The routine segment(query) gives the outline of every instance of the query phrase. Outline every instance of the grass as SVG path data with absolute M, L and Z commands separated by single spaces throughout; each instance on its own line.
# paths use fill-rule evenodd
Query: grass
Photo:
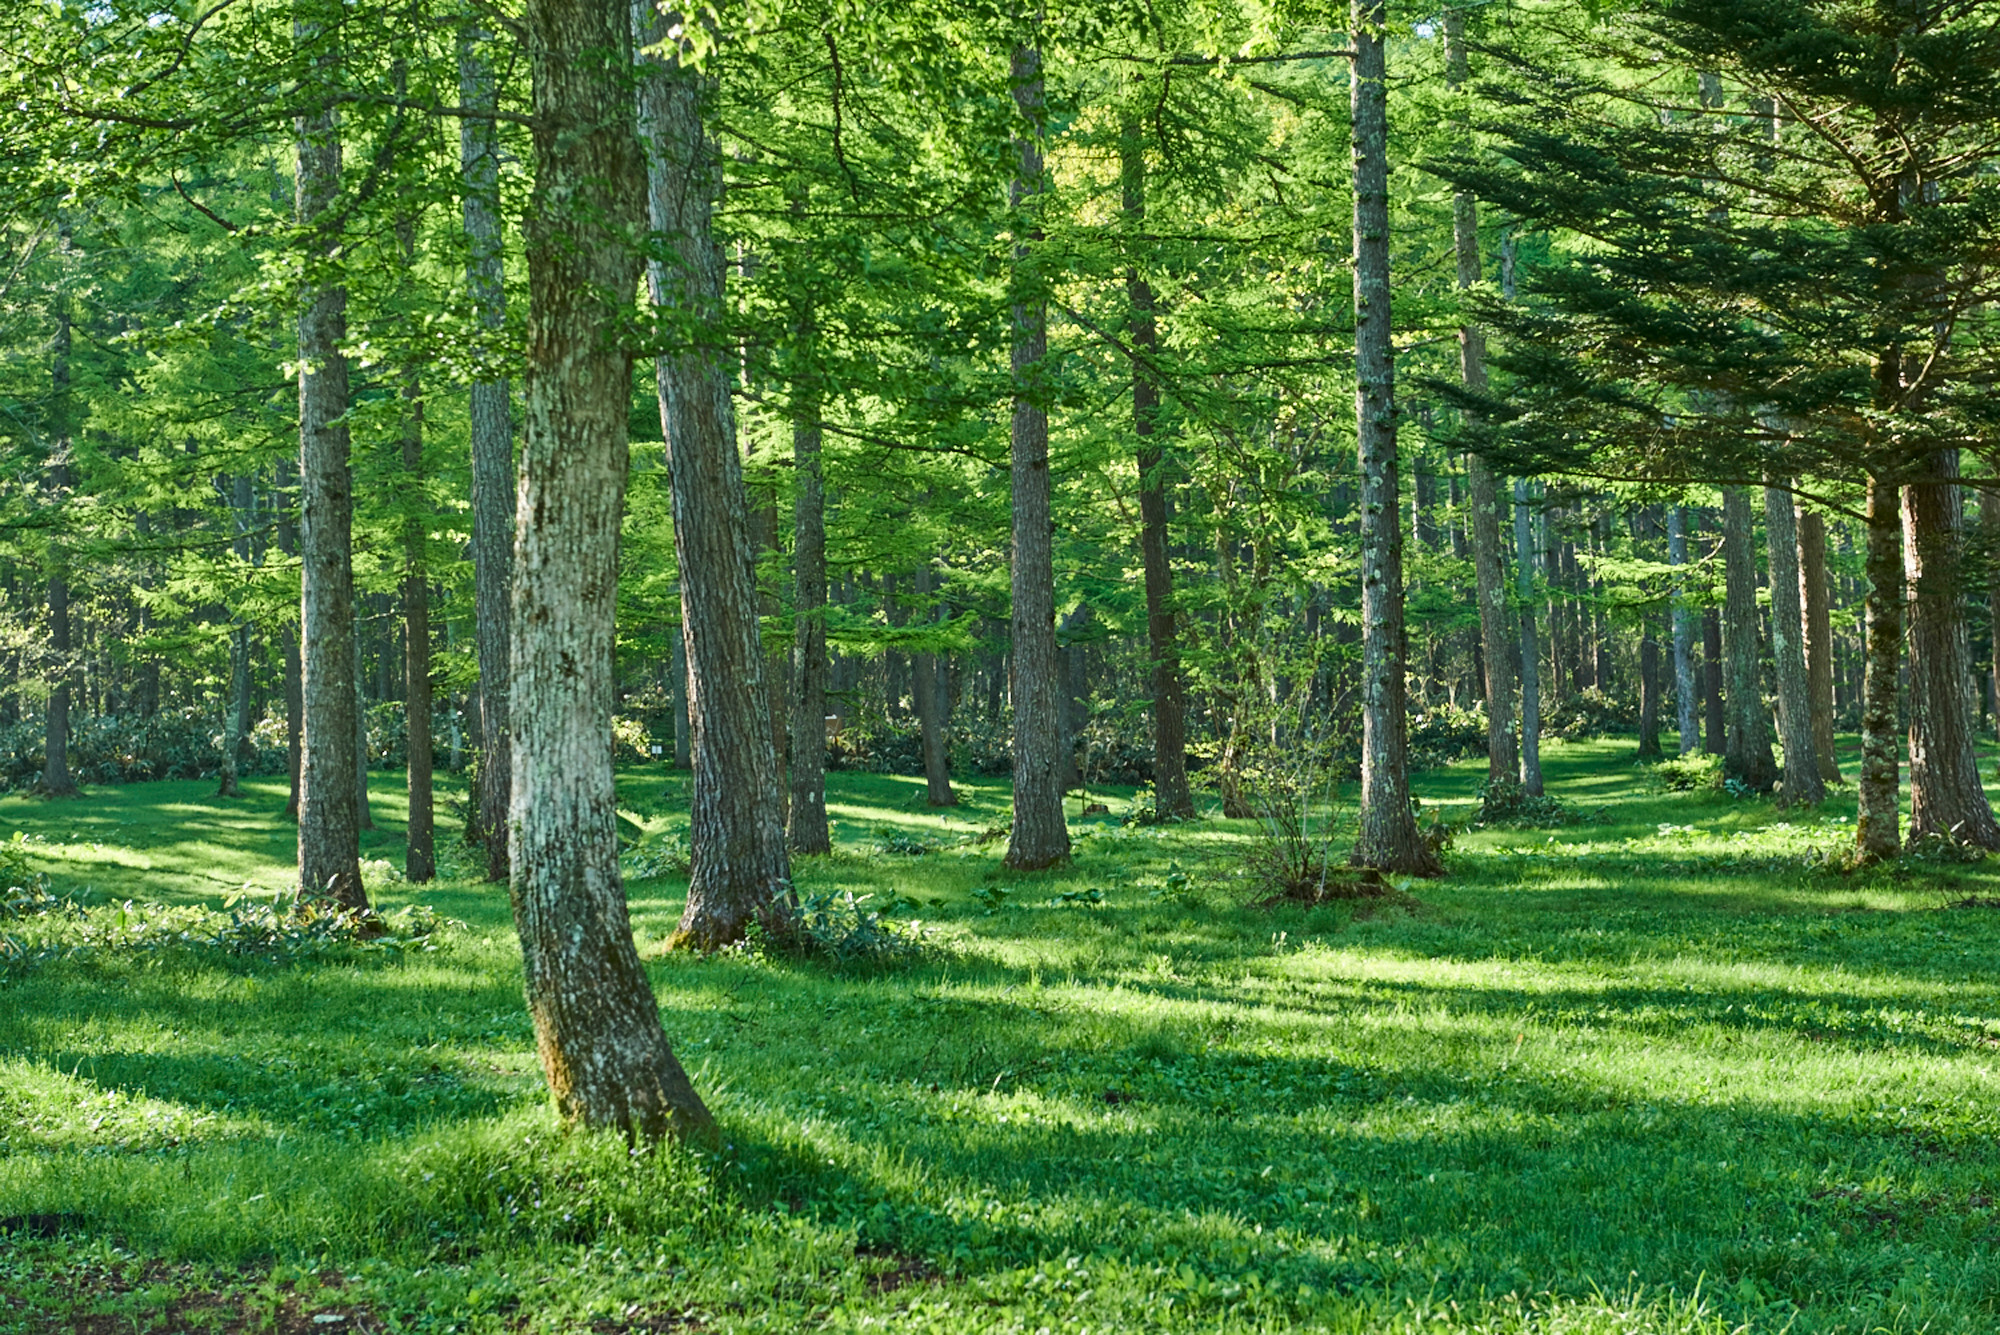
M 930 813 L 918 779 L 833 775 L 837 853 L 797 868 L 803 892 L 852 890 L 922 921 L 934 948 L 900 964 L 845 965 L 735 953 L 704 959 L 664 952 L 685 885 L 671 875 L 631 884 L 633 922 L 677 1049 L 725 1124 L 731 1148 L 715 1161 L 555 1131 L 541 1092 L 504 890 L 464 878 L 376 887 L 386 905 L 422 902 L 469 925 L 434 951 L 339 954 L 288 964 L 183 951 L 85 956 L 0 978 L 0 1229 L 0 1331 L 392 1329 L 413 1331 L 1080 1330 L 1587 1332 L 1984 1332 L 2000 1327 L 2000 916 L 1952 903 L 2000 896 L 2000 868 L 1923 861 L 1856 875 L 1825 870 L 1816 851 L 1845 844 L 1851 794 L 1808 817 L 1718 795 L 1655 793 L 1623 743 L 1549 747 L 1550 788 L 1594 816 L 1581 824 L 1460 834 L 1447 878 L 1391 900 L 1261 909 L 1240 870 L 1253 826 L 1216 819 L 1159 831 L 1073 816 L 1077 861 L 1060 873 L 1006 874 L 982 832 L 1005 821 L 1004 785 L 964 783 L 965 807 Z M 57 886 L 93 899 L 215 904 L 237 886 L 283 884 L 291 835 L 272 784 L 225 804 L 195 783 L 99 789 L 79 804 L 0 798 L 0 831 L 26 830 Z M 683 781 L 646 768 L 621 776 L 628 827 L 650 845 L 685 828 Z M 1482 765 L 1420 776 L 1426 807 L 1468 816 Z M 368 857 L 394 856 L 401 812 L 380 775 Z

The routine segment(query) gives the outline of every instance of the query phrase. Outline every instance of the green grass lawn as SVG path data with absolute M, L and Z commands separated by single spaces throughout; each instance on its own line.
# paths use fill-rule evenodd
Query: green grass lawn
M 504 888 L 473 882 L 462 850 L 435 887 L 373 879 L 385 906 L 421 902 L 469 925 L 432 951 L 349 952 L 282 963 L 191 948 L 90 954 L 0 973 L 0 1229 L 0 1331 L 1238 1330 L 1992 1332 L 2000 1321 L 2000 911 L 1952 904 L 2000 897 L 2000 865 L 1919 861 L 1857 875 L 1825 870 L 1822 852 L 1847 845 L 1852 790 L 1810 816 L 1717 795 L 1655 793 L 1623 742 L 1548 747 L 1549 788 L 1592 817 L 1581 824 L 1460 834 L 1445 879 L 1391 900 L 1266 909 L 1242 866 L 1254 826 L 1215 819 L 1161 831 L 1073 814 L 1074 866 L 1031 876 L 1001 870 L 1004 784 L 961 784 L 967 805 L 941 816 L 924 808 L 921 780 L 836 774 L 829 783 L 838 852 L 796 868 L 803 894 L 854 890 L 921 922 L 931 948 L 895 964 L 838 964 L 739 952 L 704 959 L 665 953 L 685 884 L 669 875 L 629 886 L 635 928 L 676 1047 L 725 1125 L 730 1150 L 715 1161 L 556 1132 L 542 1096 Z M 72 804 L 0 798 L 0 834 L 26 830 L 57 889 L 100 903 L 219 904 L 229 891 L 285 883 L 293 841 L 277 783 L 225 804 L 196 782 L 103 788 Z M 685 826 L 685 781 L 648 767 L 621 776 L 628 821 L 650 846 Z M 1425 807 L 1466 816 L 1483 763 L 1419 776 Z M 379 775 L 366 857 L 400 861 L 396 776 Z

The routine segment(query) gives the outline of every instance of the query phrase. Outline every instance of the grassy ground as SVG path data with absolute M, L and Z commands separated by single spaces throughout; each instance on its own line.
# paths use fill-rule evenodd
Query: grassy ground
M 0 975 L 0 1288 L 0 1330 L 1239 1330 L 1984 1332 L 2000 1327 L 2000 917 L 1958 901 L 2000 897 L 2000 872 L 1924 861 L 1857 876 L 1822 869 L 1820 851 L 1844 845 L 1852 797 L 1800 818 L 1755 801 L 1653 791 L 1621 743 L 1550 747 L 1550 785 L 1594 820 L 1461 835 L 1446 879 L 1389 902 L 1264 909 L 1240 868 L 1253 828 L 1220 819 L 1160 832 L 1075 816 L 1079 856 L 1061 873 L 1012 876 L 974 835 L 1005 820 L 1004 786 L 964 784 L 968 805 L 942 817 L 923 809 L 920 780 L 834 775 L 838 853 L 798 868 L 804 893 L 852 890 L 923 921 L 932 949 L 887 967 L 664 953 L 685 883 L 669 876 L 632 884 L 633 917 L 671 1036 L 728 1129 L 728 1156 L 710 1161 L 555 1133 L 541 1094 L 504 892 L 461 877 L 419 890 L 377 879 L 385 904 L 421 901 L 469 925 L 436 948 L 266 963 L 194 948 L 94 954 Z M 274 785 L 222 804 L 197 783 L 99 789 L 79 804 L 0 798 L 0 831 L 28 830 L 57 887 L 102 901 L 216 902 L 230 889 L 283 884 L 292 835 Z M 629 819 L 655 845 L 685 819 L 681 783 L 651 769 L 623 776 Z M 1481 766 L 1421 776 L 1425 804 L 1464 815 Z M 367 857 L 394 856 L 397 806 L 382 777 Z

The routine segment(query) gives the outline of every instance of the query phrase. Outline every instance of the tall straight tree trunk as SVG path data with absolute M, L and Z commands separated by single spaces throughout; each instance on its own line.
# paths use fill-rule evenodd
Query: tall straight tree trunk
M 340 238 L 331 232 L 340 186 L 341 142 L 332 105 L 297 118 L 296 215 L 310 236 L 298 331 L 301 509 L 302 746 L 299 805 L 300 894 L 306 898 L 327 898 L 350 908 L 368 907 L 358 865 L 356 660 L 351 533 L 353 494 L 349 464 L 348 367 L 341 345 L 346 335 L 346 289 L 334 266 Z M 312 21 L 294 25 L 299 44 L 314 49 L 332 40 Z M 313 51 L 316 71 L 330 78 L 338 58 L 322 49 Z
M 297 626 L 288 620 L 284 625 L 282 649 L 283 657 L 289 787 L 285 818 L 298 821 L 303 749 L 303 694 L 301 649 Z M 297 521 L 297 495 L 290 461 L 281 458 L 274 467 L 273 503 L 277 512 L 276 537 L 280 552 L 288 558 L 299 557 Z
M 1649 761 L 1660 760 L 1663 755 L 1659 732 L 1661 681 L 1660 647 L 1649 619 L 1641 628 L 1640 659 L 1640 705 L 1637 759 Z
M 368 726 L 368 701 L 366 693 L 366 676 L 363 670 L 360 629 L 359 625 L 353 640 L 353 677 L 355 688 L 354 720 L 355 730 L 355 769 L 357 828 L 361 831 L 372 831 L 374 827 L 369 799 L 368 780 L 371 759 Z
M 1824 518 L 1816 512 L 1797 506 L 1798 556 L 1803 642 L 1807 669 L 1809 706 L 1816 761 L 1823 784 L 1842 782 L 1835 751 L 1835 674 Z
M 1813 712 L 1804 640 L 1805 619 L 1799 599 L 1798 541 L 1795 510 L 1789 490 L 1767 486 L 1764 495 L 1768 565 L 1771 596 L 1771 645 L 1779 698 L 1779 718 L 1784 756 L 1783 798 L 1788 802 L 1816 806 L 1825 800 L 1825 791 L 1813 738 Z
M 1186 702 L 1180 667 L 1168 523 L 1167 478 L 1163 451 L 1158 441 L 1160 393 L 1157 381 L 1158 333 L 1154 291 L 1137 264 L 1127 270 L 1126 283 L 1131 322 L 1133 428 L 1136 437 L 1142 562 L 1144 571 L 1150 674 L 1154 721 L 1154 787 L 1156 811 L 1163 817 L 1192 819 L 1194 811 L 1186 764 Z M 1146 195 L 1146 171 L 1143 142 L 1137 118 L 1128 117 L 1121 127 L 1121 191 L 1125 224 L 1136 231 L 1144 226 Z
M 1988 687 L 1996 702 L 1994 719 L 1996 735 L 2000 735 L 2000 495 L 1991 490 L 1981 492 L 1980 517 L 1988 554 L 1987 601 L 1989 632 L 1989 659 L 1987 666 Z M 1824 538 L 1822 529 L 1821 544 L 1822 584 L 1824 568 Z
M 1973 676 L 1964 615 L 1964 564 L 1962 558 L 1962 508 L 1957 451 L 1934 453 L 1922 474 L 1902 488 L 1905 572 L 1908 586 L 1910 837 L 1941 836 L 1987 849 L 2000 849 L 2000 828 L 1982 785 L 1975 752 L 1976 708 L 1972 696 Z
M 251 628 L 248 622 L 239 620 L 232 626 L 230 634 L 230 692 L 225 718 L 218 796 L 231 797 L 240 795 L 239 771 L 241 751 L 247 729 L 250 704 L 250 670 L 249 657 Z M 251 557 L 250 532 L 254 522 L 254 481 L 247 473 L 230 478 L 232 520 L 235 530 L 233 553 L 246 567 Z
M 1060 744 L 1062 732 L 1054 599 L 1052 500 L 1046 402 L 1047 303 L 1035 245 L 1040 233 L 1031 216 L 1044 186 L 1043 150 L 1044 86 L 1040 51 L 1035 46 L 1019 42 L 1012 51 L 1010 77 L 1012 95 L 1025 126 L 1017 142 L 1017 170 L 1009 192 L 1024 234 L 1014 253 L 1011 366 L 1014 384 L 1011 432 L 1012 545 L 1011 550 L 1011 651 L 1013 705 L 1013 816 L 1005 865 L 1019 871 L 1066 863 L 1071 853 L 1062 801 L 1066 765 Z
M 682 772 L 692 769 L 692 727 L 690 714 L 689 683 L 685 639 L 682 626 L 675 626 L 670 649 L 670 672 L 673 699 L 674 767 Z
M 1359 835 L 1352 861 L 1381 870 L 1426 875 L 1442 874 L 1442 866 L 1416 830 L 1409 786 L 1405 689 L 1407 646 L 1404 606 L 1391 312 L 1388 193 L 1385 0 L 1354 0 L 1351 5 L 1353 214 L 1356 404 L 1361 503 L 1363 674 L 1363 740 Z
M 825 796 L 825 727 L 828 666 L 825 615 L 827 600 L 825 509 L 821 457 L 822 435 L 820 392 L 811 369 L 793 387 L 794 521 L 794 589 L 795 627 L 792 663 L 790 778 L 787 842 L 792 853 L 810 855 L 832 852 Z M 811 322 L 800 320 L 801 340 L 810 346 Z
M 1479 615 L 1479 647 L 1487 718 L 1488 785 L 1517 784 L 1519 763 L 1514 727 L 1515 660 L 1519 652 L 1509 623 L 1495 474 L 1482 456 L 1467 456 L 1468 503 Z M 1458 288 L 1465 291 L 1482 279 L 1476 200 L 1469 191 L 1458 191 L 1453 196 L 1454 247 Z M 1478 394 L 1488 389 L 1484 332 L 1471 324 L 1459 326 L 1461 378 L 1466 388 Z M 1444 10 L 1447 85 L 1459 89 L 1469 75 L 1461 8 L 1451 5 Z
M 1723 693 L 1724 668 L 1721 612 L 1713 606 L 1703 609 L 1703 668 L 1706 753 L 1722 757 L 1726 751 L 1725 733 L 1726 727 Z
M 1677 577 L 1672 610 L 1673 662 L 1675 682 L 1679 755 L 1685 756 L 1699 748 L 1698 708 L 1699 698 L 1693 655 L 1693 612 L 1687 603 L 1688 593 L 1685 577 Z M 1668 507 L 1668 558 L 1670 566 L 1685 567 L 1688 563 L 1685 507 L 1677 504 Z
M 1725 575 L 1724 642 L 1728 672 L 1725 774 L 1759 792 L 1768 792 L 1775 784 L 1775 763 L 1771 750 L 1771 723 L 1762 692 L 1760 621 L 1757 600 L 1757 577 L 1753 533 L 1754 521 L 1748 489 L 1724 486 L 1723 491 L 1723 548 Z
M 629 65 L 633 19 L 626 0 L 530 0 L 525 21 L 533 71 L 536 178 L 527 239 L 531 308 L 512 634 L 511 896 L 523 949 L 526 990 L 541 1060 L 559 1114 L 585 1126 L 619 1127 L 630 1137 L 715 1139 L 713 1120 L 668 1046 L 651 986 L 634 945 L 619 865 L 611 733 L 618 549 L 627 466 L 631 359 L 609 336 L 640 273 L 631 238 L 642 230 L 644 159 L 635 133 Z
M 1535 558 L 1527 480 L 1517 477 L 1512 484 L 1514 534 L 1516 553 L 1517 600 L 1519 607 L 1519 656 L 1521 672 L 1520 781 L 1523 791 L 1532 796 L 1541 796 L 1545 792 L 1539 757 L 1541 718 L 1539 679 L 1539 647 L 1535 616 Z
M 1866 592 L 1865 668 L 1861 726 L 1862 759 L 1859 778 L 1855 860 L 1863 864 L 1896 857 L 1900 850 L 1898 695 L 1903 632 L 1904 566 L 1902 525 L 1898 502 L 1898 487 L 1880 477 L 1871 477 L 1868 483 L 1865 562 Z
M 469 830 L 484 840 L 487 880 L 506 881 L 509 875 L 506 821 L 510 803 L 510 618 L 516 482 L 509 384 L 504 377 L 475 380 L 469 394 L 473 535 L 475 649 L 479 671 L 478 700 L 481 754 Z M 505 325 L 505 293 L 498 179 L 499 149 L 496 121 L 468 115 L 459 119 L 463 223 L 468 243 L 467 285 L 479 326 L 488 338 L 497 338 Z M 460 100 L 468 108 L 491 111 L 496 104 L 496 84 L 483 52 L 492 39 L 469 8 L 457 34 Z
M 939 656 L 932 652 L 916 652 L 911 659 L 913 704 L 919 720 L 928 804 L 933 807 L 949 807 L 959 805 L 951 786 L 946 738 L 946 702 L 941 680 Z M 936 592 L 936 576 L 928 561 L 919 564 L 914 575 L 914 591 L 921 611 L 928 613 L 934 622 L 939 619 L 929 606 Z
M 747 501 L 735 436 L 728 352 L 710 332 L 723 314 L 723 258 L 711 221 L 721 177 L 719 157 L 705 120 L 714 89 L 708 77 L 680 61 L 683 19 L 662 16 L 648 0 L 631 0 L 630 25 L 640 47 L 667 52 L 641 55 L 638 82 L 639 131 L 646 150 L 648 214 L 652 230 L 673 247 L 676 263 L 648 263 L 649 290 L 655 307 L 671 313 L 679 346 L 657 362 L 658 397 L 669 462 L 675 547 L 680 572 L 693 739 L 693 789 L 690 814 L 692 877 L 675 943 L 709 951 L 742 938 L 754 917 L 774 929 L 789 930 L 793 901 L 749 542 Z
M 427 484 L 423 458 L 424 404 L 419 371 L 412 365 L 405 373 L 401 394 L 405 404 L 401 454 L 407 503 L 418 507 L 407 521 L 404 535 L 405 565 L 402 593 L 404 620 L 408 819 L 406 833 L 406 877 L 415 884 L 435 879 L 431 656 L 428 575 L 428 507 L 423 504 Z M 398 240 L 407 272 L 416 266 L 415 220 L 407 215 L 397 221 Z
M 68 765 L 67 746 L 73 675 L 70 599 L 66 552 L 60 540 L 50 545 L 50 573 L 47 586 L 52 677 L 45 715 L 45 762 L 41 785 L 48 796 L 71 799 L 82 795 Z M 53 439 L 49 460 L 49 484 L 52 506 L 59 508 L 68 505 L 72 444 L 70 414 L 72 323 L 68 286 L 68 265 L 72 245 L 70 224 L 64 219 L 58 229 L 59 271 L 54 306 L 55 331 L 51 362 L 51 385 L 54 410 Z

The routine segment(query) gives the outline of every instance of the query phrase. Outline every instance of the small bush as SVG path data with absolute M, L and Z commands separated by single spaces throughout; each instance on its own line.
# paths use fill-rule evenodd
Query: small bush
M 1663 761 L 1653 767 L 1653 781 L 1665 791 L 1682 792 L 1724 792 L 1724 780 L 1721 757 L 1697 751 Z
M 642 880 L 668 876 L 689 876 L 692 870 L 691 847 L 687 837 L 675 835 L 664 838 L 655 843 L 643 846 L 625 855 L 623 871 L 627 880 Z
M 1410 726 L 1408 740 L 1410 769 L 1417 770 L 1440 768 L 1456 760 L 1485 754 L 1487 746 L 1487 723 L 1483 708 L 1465 709 L 1447 703 L 1414 718 Z
M 890 826 L 885 826 L 877 828 L 873 846 L 876 851 L 887 855 L 912 857 L 929 855 L 939 851 L 942 845 L 935 840 Z
M 1476 790 L 1481 802 L 1480 810 L 1473 823 L 1482 827 L 1552 828 L 1586 823 L 1592 818 L 1577 806 L 1550 795 L 1530 795 L 1519 782 L 1506 780 L 1483 784 Z
M 1638 727 L 1636 702 L 1614 698 L 1593 687 L 1578 694 L 1566 696 L 1545 706 L 1542 721 L 1542 736 L 1570 741 L 1585 740 L 1614 735 L 1636 734 Z
M 851 889 L 839 892 L 818 892 L 801 897 L 792 927 L 782 935 L 770 933 L 753 920 L 750 940 L 753 947 L 763 953 L 824 958 L 842 964 L 853 962 L 892 963 L 932 954 L 934 946 L 918 921 L 902 925 L 887 918 L 886 911 L 869 907 L 870 894 L 855 895 Z

